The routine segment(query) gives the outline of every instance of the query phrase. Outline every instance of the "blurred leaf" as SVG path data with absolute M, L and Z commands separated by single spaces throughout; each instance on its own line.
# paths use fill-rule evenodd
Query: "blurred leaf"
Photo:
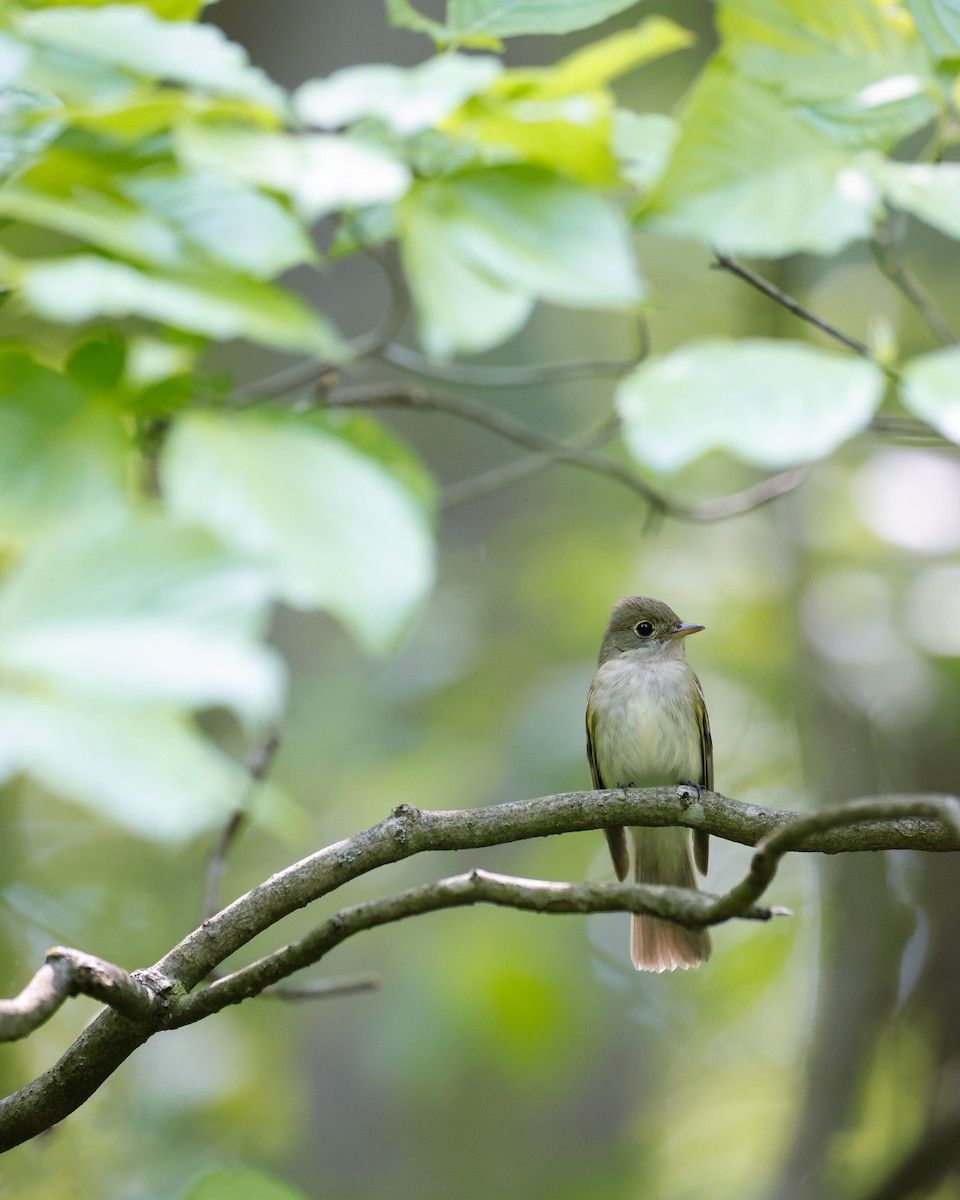
M 197 708 L 221 704 L 256 722 L 275 717 L 282 701 L 283 675 L 279 659 L 257 641 L 264 632 L 271 596 L 266 574 L 227 552 L 206 533 L 156 518 L 127 523 L 89 521 L 65 526 L 36 544 L 0 588 L 0 672 L 32 688 L 52 689 L 79 702 L 88 698 L 131 706 L 167 703 Z
M 52 8 L 14 13 L 14 28 L 25 40 L 81 55 L 96 62 L 150 79 L 164 80 L 214 92 L 237 96 L 282 112 L 285 104 L 283 93 L 262 71 L 250 65 L 245 50 L 233 43 L 215 25 L 165 20 L 141 6 L 115 4 L 97 8 Z
M 447 0 L 447 26 L 459 35 L 481 33 L 503 37 L 538 33 L 561 34 L 595 25 L 633 6 L 636 0 Z
M 536 298 L 578 307 L 631 308 L 643 293 L 628 233 L 616 209 L 597 194 L 552 174 L 532 167 L 506 166 L 417 183 L 398 211 L 402 253 L 428 351 L 438 357 L 490 348 L 521 328 Z
M 59 104 L 55 97 L 19 88 L 5 87 L 0 93 L 0 179 L 7 176 L 36 156 L 60 134 L 64 123 L 61 114 L 56 111 Z
M 92 8 L 115 4 L 136 4 L 151 11 L 166 20 L 188 20 L 194 18 L 209 4 L 215 0 L 83 0 L 83 7 Z M 26 0 L 29 8 L 48 8 L 73 7 L 77 4 L 77 0 Z
M 222 821 L 234 805 L 244 777 L 242 769 L 201 738 L 183 717 L 167 711 L 108 706 L 85 699 L 55 697 L 0 689 L 0 781 L 24 771 L 53 791 L 93 809 L 138 834 L 154 838 L 184 838 Z
M 333 237 L 326 250 L 327 257 L 332 260 L 354 253 L 360 249 L 380 245 L 397 237 L 395 206 L 384 204 L 377 204 L 343 214 L 338 223 Z
M 283 349 L 304 351 L 333 362 L 347 357 L 348 349 L 326 320 L 297 297 L 274 286 L 224 271 L 192 274 L 149 274 L 124 264 L 88 255 L 18 265 L 16 272 L 21 295 L 30 307 L 51 320 L 73 324 L 99 316 L 122 317 L 135 315 L 222 340 L 244 337 Z
M 358 449 L 330 423 L 300 418 L 261 415 L 223 416 L 195 413 L 180 418 L 169 440 L 161 466 L 164 494 L 173 513 L 201 524 L 272 574 L 279 595 L 297 608 L 328 607 L 368 649 L 382 653 L 393 646 L 432 585 L 434 569 L 431 523 L 422 503 L 390 469 L 393 464 Z
M 190 166 L 215 170 L 246 182 L 288 195 L 305 220 L 312 221 L 335 210 L 395 201 L 405 193 L 412 177 L 408 167 L 380 150 L 347 137 L 332 135 L 291 135 L 233 129 L 229 127 L 197 123 L 176 131 L 178 155 Z
M 893 206 L 909 213 L 953 238 L 960 238 L 960 163 L 902 163 L 875 157 L 870 164 L 871 174 L 883 191 L 886 198 Z
M 104 333 L 85 339 L 71 350 L 64 367 L 65 374 L 88 392 L 111 392 L 122 382 L 127 356 L 127 347 L 121 336 Z
M 97 191 L 87 189 L 62 196 L 46 194 L 35 189 L 26 181 L 9 183 L 0 190 L 0 216 L 53 230 L 138 262 L 168 266 L 177 265 L 182 258 L 179 238 L 167 224 L 131 204 Z
M 548 69 L 508 72 L 508 77 L 536 83 L 536 92 L 544 98 L 570 96 L 603 86 L 647 62 L 690 46 L 694 40 L 694 34 L 660 15 L 647 18 L 635 27 L 619 31 L 581 48 Z
M 434 126 L 471 96 L 485 89 L 503 70 L 501 62 L 494 57 L 445 54 L 408 69 L 385 65 L 358 66 L 337 71 L 328 78 L 308 81 L 294 95 L 295 110 L 302 121 L 315 127 L 333 129 L 350 124 L 366 116 L 378 117 L 403 136 Z
M 72 127 L 97 133 L 122 142 L 140 143 L 156 134 L 166 135 L 186 121 L 231 122 L 238 128 L 245 125 L 254 129 L 276 130 L 279 123 L 278 113 L 268 108 L 236 97 L 204 94 L 191 89 L 179 89 L 163 85 L 152 87 L 141 84 L 133 94 L 114 99 L 102 98 L 92 103 L 67 105 L 65 115 Z
M 418 11 L 409 0 L 386 0 L 386 8 L 389 21 L 394 26 L 424 33 L 431 38 L 441 47 L 452 43 L 466 47 L 500 50 L 503 46 L 499 39 L 485 34 L 458 34 L 448 26 L 425 16 Z
M 853 239 L 868 235 L 878 208 L 878 198 L 870 177 L 824 135 L 787 110 L 774 95 L 718 62 L 702 74 L 681 115 L 679 137 L 670 161 L 643 214 L 652 230 L 697 238 L 724 252 L 776 257 L 800 251 L 834 253 Z
M 616 183 L 616 164 L 611 148 L 611 119 L 615 98 L 607 86 L 611 80 L 644 62 L 690 44 L 690 34 L 671 22 L 657 16 L 630 30 L 624 30 L 576 52 L 550 68 L 509 71 L 443 121 L 444 130 L 489 154 L 548 167 L 591 185 Z
M 202 1177 L 183 1195 L 183 1200 L 308 1200 L 305 1194 L 281 1181 L 252 1170 L 236 1168 L 215 1171 Z
M 748 78 L 775 88 L 787 104 L 808 106 L 811 119 L 859 143 L 892 145 L 927 122 L 937 113 L 937 89 L 930 60 L 908 16 L 895 6 L 878 5 L 871 0 L 833 0 L 829 5 L 810 0 L 731 0 L 719 6 L 718 19 L 725 57 Z
M 126 195 L 157 216 L 170 221 L 189 239 L 219 261 L 259 279 L 271 278 L 295 265 L 315 260 L 315 251 L 299 222 L 276 200 L 240 183 L 208 171 L 198 171 L 183 175 L 168 173 L 142 174 L 125 183 L 122 188 Z
M 645 362 L 618 386 L 617 401 L 627 446 L 637 460 L 658 470 L 672 471 L 719 447 L 756 466 L 780 468 L 824 457 L 865 426 L 882 398 L 885 378 L 877 366 L 863 359 L 830 354 L 796 342 L 753 339 L 734 342 L 715 340 L 690 343 L 668 355 Z
M 613 117 L 612 148 L 623 175 L 629 182 L 642 191 L 649 190 L 663 174 L 679 132 L 677 122 L 666 115 L 654 113 L 640 114 L 618 108 Z
M 34 533 L 57 519 L 82 509 L 121 509 L 124 502 L 125 441 L 119 421 L 112 413 L 89 401 L 77 385 L 56 372 L 33 362 L 27 354 L 10 351 L 0 354 L 0 538 L 20 537 Z
M 951 441 L 960 443 L 960 348 L 949 347 L 914 358 L 902 368 L 901 396 L 905 406 Z
M 960 59 L 960 0 L 906 0 L 906 5 L 916 24 L 917 28 L 933 54 L 939 59 Z

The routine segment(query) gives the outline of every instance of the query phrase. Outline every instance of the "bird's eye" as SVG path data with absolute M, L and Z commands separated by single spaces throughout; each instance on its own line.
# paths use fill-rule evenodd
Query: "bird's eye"
M 638 637 L 647 638 L 652 635 L 654 628 L 652 623 L 648 621 L 640 621 L 635 627 L 635 631 Z

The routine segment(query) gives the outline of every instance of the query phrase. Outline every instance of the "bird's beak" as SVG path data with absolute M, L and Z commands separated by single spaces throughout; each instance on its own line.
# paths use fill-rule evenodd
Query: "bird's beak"
M 682 638 L 703 630 L 705 629 L 705 626 L 697 624 L 685 624 L 680 625 L 674 630 L 667 635 L 672 638 Z

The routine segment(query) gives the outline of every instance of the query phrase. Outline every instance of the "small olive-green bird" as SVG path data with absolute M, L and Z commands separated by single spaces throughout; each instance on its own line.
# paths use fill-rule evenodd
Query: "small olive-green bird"
M 703 693 L 698 678 L 685 659 L 685 638 L 705 627 L 682 622 L 667 604 L 647 597 L 633 596 L 621 599 L 613 609 L 600 646 L 597 671 L 589 690 L 586 714 L 587 751 L 594 788 L 649 787 L 689 783 L 713 790 L 712 742 Z M 697 888 L 688 832 L 685 828 L 630 828 L 630 839 L 622 826 L 605 830 L 617 876 L 643 883 Z M 711 942 L 707 930 L 692 930 L 652 916 L 631 914 L 631 958 L 636 969 L 657 972 L 697 966 L 711 956 Z M 698 830 L 692 838 L 696 863 L 702 873 L 707 873 L 709 836 Z

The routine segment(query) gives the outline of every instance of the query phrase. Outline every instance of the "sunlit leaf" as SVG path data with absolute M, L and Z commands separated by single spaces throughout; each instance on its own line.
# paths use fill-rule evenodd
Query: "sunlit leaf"
M 447 24 L 453 31 L 463 34 L 483 33 L 502 37 L 540 33 L 561 34 L 595 25 L 633 6 L 637 0 L 447 0 Z
M 325 129 L 335 129 L 352 123 L 365 116 L 376 116 L 402 135 L 411 134 L 435 125 L 472 95 L 485 89 L 502 71 L 502 63 L 493 57 L 445 54 L 408 69 L 386 65 L 361 66 L 342 69 L 325 79 L 311 80 L 300 87 L 294 97 L 295 110 L 306 124 Z
M 960 0 L 906 0 L 906 5 L 913 18 L 920 33 L 935 56 L 940 59 L 960 59 Z
M 892 205 L 913 215 L 951 237 L 960 238 L 960 163 L 905 163 L 876 158 L 871 161 L 871 173 Z
M 49 368 L 38 365 L 25 354 L 10 352 L 0 355 L 0 539 L 33 534 L 56 519 L 83 510 L 117 509 L 124 505 L 125 442 L 118 418 L 90 400 L 78 386 Z
M 305 219 L 311 222 L 332 211 L 395 201 L 405 193 L 411 180 L 410 168 L 378 149 L 349 138 L 332 135 L 291 135 L 233 129 L 210 124 L 196 124 L 177 131 L 177 150 L 184 164 L 198 168 L 208 168 L 288 196 Z
M 481 33 L 471 34 L 458 33 L 446 25 L 425 16 L 416 9 L 410 0 L 386 0 L 386 8 L 388 19 L 392 25 L 423 33 L 432 38 L 439 47 L 454 44 L 470 48 L 501 50 L 503 45 L 498 38 Z
M 399 212 L 402 253 L 421 322 L 425 345 L 436 356 L 490 347 L 520 328 L 536 298 L 578 307 L 630 308 L 641 298 L 642 288 L 627 231 L 616 209 L 595 193 L 547 172 L 520 166 L 469 172 L 418 184 L 404 201 Z
M 259 415 L 228 416 L 193 414 L 180 418 L 170 439 L 162 463 L 163 492 L 173 513 L 202 525 L 271 574 L 280 597 L 298 608 L 329 608 L 366 647 L 379 652 L 391 647 L 408 624 L 433 582 L 433 542 L 430 519 L 421 501 L 370 446 L 359 449 L 333 425 L 309 419 Z
M 226 179 L 211 171 L 197 171 L 182 176 L 169 173 L 141 174 L 123 184 L 124 192 L 150 212 L 171 222 L 187 238 L 218 260 L 257 278 L 270 278 L 295 265 L 313 260 L 315 252 L 300 223 L 276 200 L 234 180 Z
M 658 470 L 673 471 L 713 449 L 725 449 L 757 467 L 784 467 L 824 457 L 865 426 L 882 398 L 885 377 L 876 365 L 863 359 L 832 354 L 795 342 L 756 339 L 736 342 L 713 340 L 690 343 L 665 356 L 647 361 L 621 383 L 616 397 L 626 444 L 637 460 Z
M 215 1171 L 204 1176 L 189 1188 L 181 1200 L 307 1200 L 306 1195 L 282 1181 L 251 1170 L 239 1168 Z
M 340 360 L 348 354 L 345 346 L 325 319 L 296 297 L 269 284 L 226 272 L 195 274 L 148 274 L 127 265 L 92 256 L 81 256 L 20 266 L 18 274 L 21 295 L 28 305 L 42 315 L 57 322 L 76 323 L 100 316 L 123 317 L 136 315 L 221 340 L 247 338 L 283 349 L 304 351 L 329 360 Z
M 952 441 L 960 443 L 960 348 L 948 347 L 913 359 L 904 366 L 902 373 L 901 395 L 905 406 Z
M 51 8 L 15 13 L 14 28 L 26 40 L 79 54 L 111 67 L 151 79 L 162 79 L 208 91 L 241 97 L 280 111 L 284 107 L 283 92 L 258 69 L 251 66 L 245 51 L 227 39 L 220 29 L 211 24 L 164 20 L 142 6 L 116 4 L 92 8 Z
M 0 781 L 24 771 L 54 792 L 89 807 L 135 833 L 151 838 L 182 839 L 222 821 L 235 804 L 242 785 L 243 770 L 199 736 L 184 717 L 165 710 L 135 709 L 82 700 L 18 692 L 0 687 Z
M 884 6 L 869 0 L 832 0 L 828 5 L 812 0 L 729 0 L 717 9 L 725 56 L 749 78 L 775 88 L 786 103 L 808 107 L 810 119 L 853 141 L 891 145 L 932 119 L 937 109 L 937 89 L 929 57 L 909 18 L 894 5 Z
M 87 521 L 61 528 L 37 543 L 0 589 L 0 673 L 66 696 L 132 705 L 166 703 L 196 708 L 222 704 L 253 720 L 261 721 L 276 715 L 282 698 L 283 677 L 278 658 L 259 643 L 267 618 L 271 593 L 267 575 L 224 550 L 206 532 L 155 519 L 132 522 Z
M 621 109 L 614 113 L 612 135 L 612 148 L 623 176 L 638 189 L 645 191 L 654 185 L 663 173 L 678 135 L 679 130 L 676 121 L 666 115 L 655 113 L 640 114 Z
M 717 62 L 700 79 L 681 114 L 679 135 L 674 152 L 644 214 L 651 228 L 698 239 L 725 252 L 775 257 L 801 251 L 829 254 L 870 231 L 878 208 L 878 191 L 866 172 L 824 135 L 790 112 L 769 92 Z
M 188 20 L 196 17 L 211 0 L 84 0 L 83 7 L 94 8 L 116 3 L 125 4 L 136 4 L 149 10 L 166 20 Z M 75 6 L 77 0 L 29 0 L 31 8 L 55 8 Z

